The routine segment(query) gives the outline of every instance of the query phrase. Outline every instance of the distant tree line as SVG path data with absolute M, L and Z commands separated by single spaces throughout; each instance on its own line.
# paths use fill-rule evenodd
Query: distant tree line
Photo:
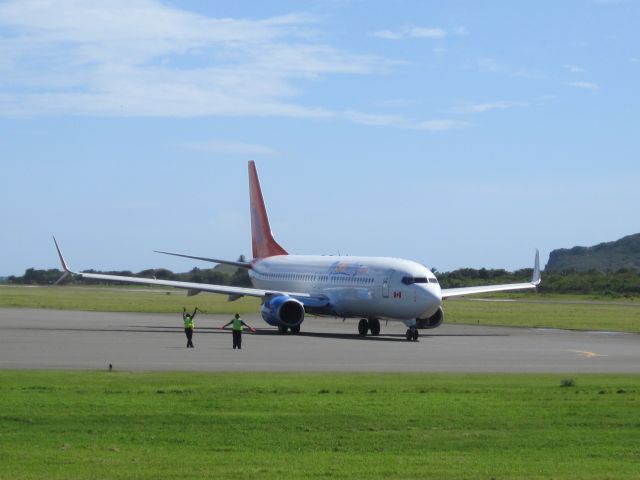
M 88 270 L 84 273 L 90 273 L 147 278 L 188 282 L 240 286 L 251 286 L 247 270 L 238 268 L 235 272 L 231 273 L 222 272 L 214 268 L 210 269 L 203 269 L 195 268 L 188 272 L 182 273 L 174 273 L 166 269 L 149 269 L 136 273 L 129 271 L 106 271 Z M 57 269 L 39 270 L 29 267 L 23 276 L 9 276 L 6 283 L 25 285 L 47 285 L 54 284 L 62 275 L 62 271 Z M 124 282 L 113 282 L 75 277 L 64 280 L 65 284 L 120 285 Z
M 580 272 L 574 270 L 545 272 L 542 273 L 542 283 L 538 289 L 540 293 L 588 294 L 616 296 L 633 296 L 640 295 L 640 271 L 633 269 L 619 269 L 621 270 L 603 272 L 595 270 Z M 530 281 L 533 271 L 530 267 L 511 272 L 501 269 L 463 269 L 437 274 L 440 283 L 443 288 L 453 288 L 457 287 L 490 284 L 517 283 Z
M 555 272 L 543 273 L 543 282 L 538 291 L 544 293 L 563 293 L 586 294 L 593 294 L 613 296 L 635 296 L 640 295 L 640 271 L 633 269 L 621 269 L 614 272 L 603 272 L 592 270 L 585 272 L 577 272 L 573 271 L 563 272 Z
M 621 269 L 614 272 L 601 272 L 594 270 L 586 272 L 577 272 L 573 270 L 560 272 L 542 272 L 543 282 L 537 291 L 544 293 L 588 294 L 618 296 L 640 296 L 640 271 L 632 269 Z M 239 268 L 233 274 L 215 269 L 203 269 L 195 268 L 188 272 L 182 273 L 174 273 L 166 269 L 148 269 L 135 274 L 130 271 L 112 271 L 102 272 L 88 269 L 87 273 L 95 273 L 190 282 L 240 286 L 251 286 L 247 270 Z M 475 269 L 465 268 L 449 272 L 438 272 L 434 270 L 443 288 L 452 288 L 479 285 L 528 282 L 532 276 L 532 268 L 521 269 L 511 272 L 501 269 Z M 7 282 L 11 284 L 32 285 L 49 285 L 55 283 L 63 273 L 59 269 L 39 270 L 31 268 L 26 270 L 24 276 L 9 276 Z M 69 278 L 64 283 L 115 285 L 123 283 L 77 278 Z

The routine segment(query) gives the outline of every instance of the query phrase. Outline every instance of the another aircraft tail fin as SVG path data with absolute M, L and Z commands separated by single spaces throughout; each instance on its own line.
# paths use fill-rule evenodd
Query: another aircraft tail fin
M 268 218 L 254 161 L 249 161 L 249 176 L 250 198 L 253 258 L 256 259 L 279 255 L 289 255 L 274 239 L 271 231 Z

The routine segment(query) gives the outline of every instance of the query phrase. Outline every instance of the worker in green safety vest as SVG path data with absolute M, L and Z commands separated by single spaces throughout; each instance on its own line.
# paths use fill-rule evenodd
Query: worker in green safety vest
M 187 338 L 187 348 L 195 348 L 192 341 L 194 326 L 195 328 L 194 320 L 197 311 L 199 311 L 198 307 L 195 307 L 193 313 L 188 313 L 183 306 L 183 318 L 185 334 Z
M 255 329 L 246 324 L 240 317 L 240 316 L 237 312 L 234 318 L 222 327 L 223 329 L 232 324 L 233 344 L 233 349 L 241 349 L 243 327 L 246 327 L 250 330 L 255 333 Z

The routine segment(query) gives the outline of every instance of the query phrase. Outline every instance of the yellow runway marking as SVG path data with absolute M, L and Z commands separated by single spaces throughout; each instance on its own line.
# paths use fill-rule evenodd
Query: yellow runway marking
M 606 357 L 609 355 L 603 354 L 599 354 L 592 352 L 588 351 L 576 350 L 568 350 L 569 352 L 578 353 L 582 355 L 587 358 L 602 357 Z

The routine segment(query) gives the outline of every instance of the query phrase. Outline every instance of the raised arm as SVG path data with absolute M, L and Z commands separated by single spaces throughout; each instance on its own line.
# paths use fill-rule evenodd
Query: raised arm
M 256 330 L 245 322 L 243 321 L 245 320 L 241 320 L 242 325 L 243 325 L 249 329 L 250 331 L 255 333 Z

